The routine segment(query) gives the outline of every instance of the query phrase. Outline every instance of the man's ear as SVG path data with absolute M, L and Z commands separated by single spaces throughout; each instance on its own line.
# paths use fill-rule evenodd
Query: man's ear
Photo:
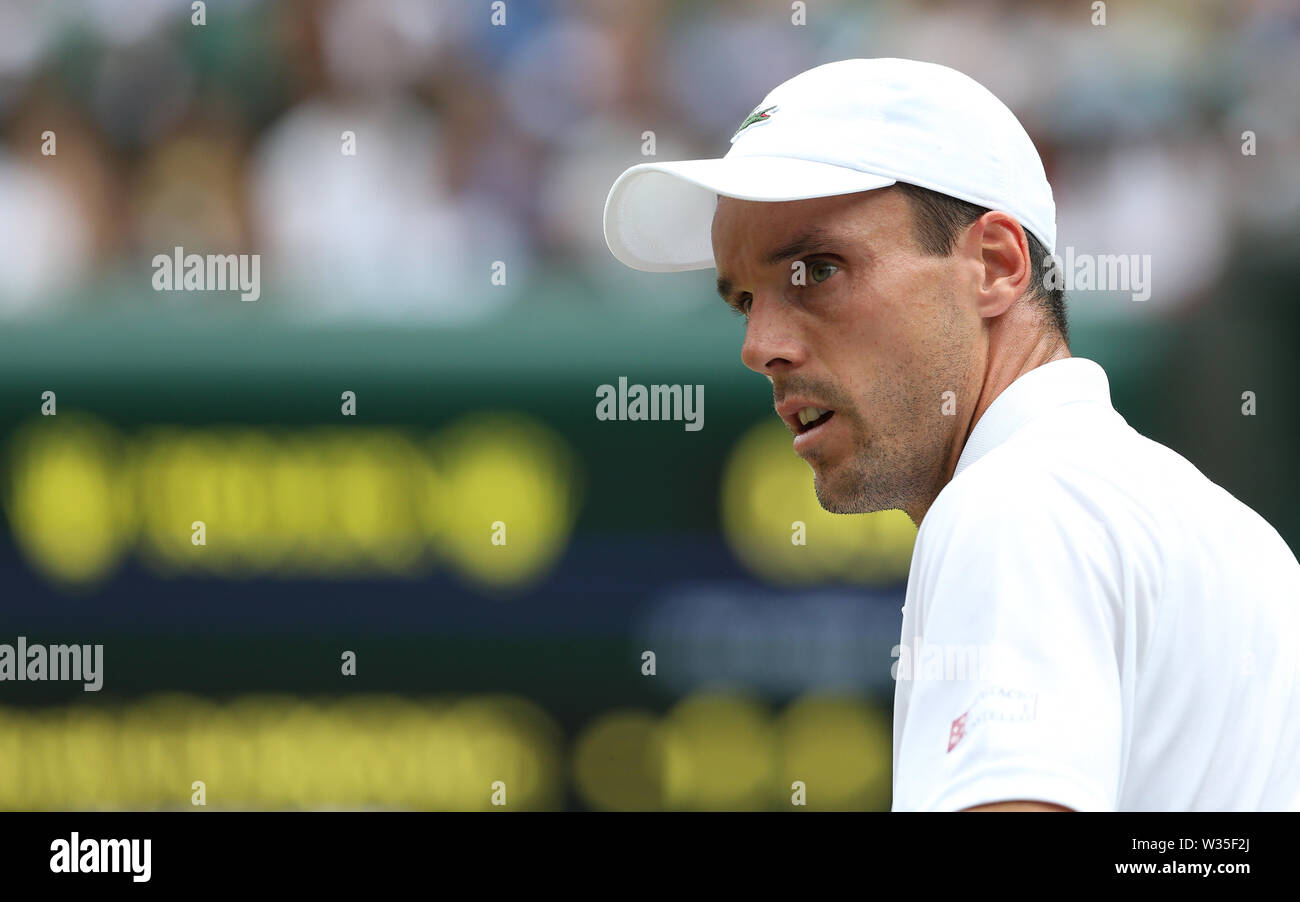
M 977 308 L 982 317 L 999 317 L 1020 297 L 1031 289 L 1033 267 L 1024 230 L 1016 220 L 1005 212 L 994 210 L 982 215 L 967 231 L 962 248 L 967 254 L 978 259 L 978 285 Z

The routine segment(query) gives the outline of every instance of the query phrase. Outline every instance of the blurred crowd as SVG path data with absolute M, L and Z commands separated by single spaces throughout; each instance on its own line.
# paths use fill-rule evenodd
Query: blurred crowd
M 601 232 L 601 209 L 610 184 L 624 167 L 644 160 L 723 155 L 736 125 L 773 86 L 810 66 L 847 57 L 904 56 L 940 62 L 965 71 L 999 95 L 1025 123 L 1043 155 L 1057 197 L 1060 244 L 1088 253 L 1151 254 L 1155 291 L 1145 304 L 1073 304 L 1073 315 L 1160 315 L 1210 300 L 1235 247 L 1261 237 L 1300 241 L 1300 103 L 1300 5 L 1291 0 L 1071 3 L 809 0 L 802 6 L 779 0 L 212 0 L 200 26 L 184 0 L 0 0 L 0 319 L 66 315 L 113 302 L 112 283 L 146 293 L 152 257 L 172 252 L 263 254 L 264 299 L 299 317 L 453 321 L 477 318 L 528 297 L 535 276 L 558 273 L 585 281 L 590 295 L 616 304 L 618 283 Z M 505 262 L 506 285 L 492 285 L 492 266 Z M 1255 133 L 1256 154 L 1241 153 L 1246 131 Z M 350 131 L 356 155 L 341 150 Z

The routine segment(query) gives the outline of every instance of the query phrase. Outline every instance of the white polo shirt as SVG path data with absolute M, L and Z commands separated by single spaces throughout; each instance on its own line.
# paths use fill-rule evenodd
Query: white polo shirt
M 1107 376 L 1095 361 L 1070 357 L 1031 370 L 998 396 L 975 425 L 954 474 L 920 524 L 909 576 L 896 669 L 893 762 L 893 810 L 954 810 L 1004 800 L 1040 800 L 1079 810 L 1300 810 L 1300 563 L 1273 527 L 1171 450 L 1136 433 L 1111 406 Z

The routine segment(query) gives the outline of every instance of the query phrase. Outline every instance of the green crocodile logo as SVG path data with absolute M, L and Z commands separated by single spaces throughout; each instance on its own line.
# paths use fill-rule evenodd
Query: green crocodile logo
M 762 109 L 757 108 L 746 117 L 734 134 L 732 139 L 733 141 L 747 128 L 756 123 L 768 120 L 773 112 L 778 108 L 775 104 Z

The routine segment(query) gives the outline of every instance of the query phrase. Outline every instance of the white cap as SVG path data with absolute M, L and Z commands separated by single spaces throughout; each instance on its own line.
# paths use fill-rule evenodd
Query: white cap
M 1055 203 L 1039 154 L 1021 123 L 999 99 L 973 79 L 948 67 L 902 58 L 840 60 L 805 71 L 773 89 L 742 123 L 725 158 L 642 164 L 629 168 L 613 184 L 603 212 L 605 239 L 615 257 L 632 268 L 657 273 L 714 267 L 710 229 L 718 195 L 756 201 L 789 201 L 844 194 L 884 187 L 902 181 L 1012 215 L 1052 253 L 1056 250 Z

